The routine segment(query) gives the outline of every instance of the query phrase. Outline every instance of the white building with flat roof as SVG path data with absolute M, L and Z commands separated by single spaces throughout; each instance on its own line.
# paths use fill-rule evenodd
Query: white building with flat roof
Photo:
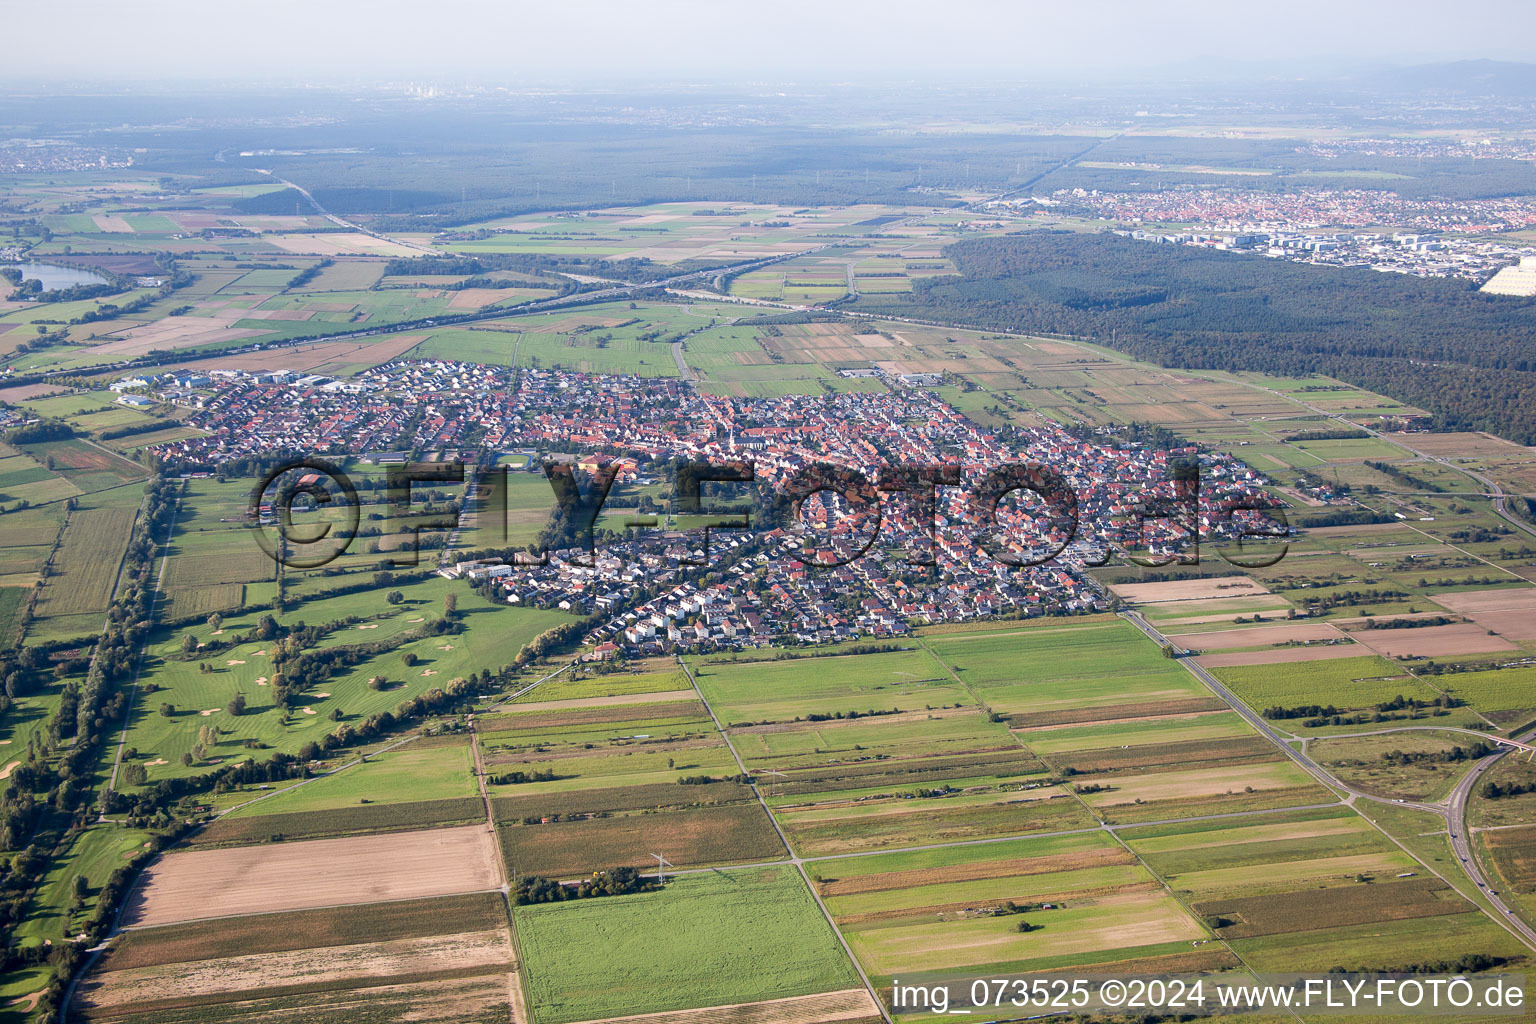
M 1483 285 L 1481 291 L 1486 293 L 1522 297 L 1536 296 L 1536 256 L 1524 256 L 1517 265 L 1502 269 Z

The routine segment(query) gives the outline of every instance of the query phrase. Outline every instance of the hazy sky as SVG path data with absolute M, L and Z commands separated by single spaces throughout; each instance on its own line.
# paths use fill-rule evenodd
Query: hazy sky
M 1398 63 L 1479 57 L 1536 60 L 1536 1 L 1482 0 L 1474 5 L 1437 0 L 1289 0 L 1260 4 L 1238 0 L 897 0 L 842 2 L 838 0 L 602 0 L 436 0 L 269 0 L 249 5 L 207 0 L 75 0 L 6 4 L 5 33 L 11 41 L 0 76 L 152 79 L 175 77 L 307 81 L 363 77 L 394 81 L 450 76 L 493 82 L 731 79 L 835 81 L 989 76 L 1024 79 L 1078 72 L 1083 78 L 1222 63 L 1228 69 Z

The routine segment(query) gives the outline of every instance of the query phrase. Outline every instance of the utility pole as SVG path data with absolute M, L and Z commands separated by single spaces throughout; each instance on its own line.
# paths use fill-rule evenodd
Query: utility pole
M 784 777 L 786 773 L 776 770 L 763 768 L 757 770 L 764 774 L 777 777 Z M 771 796 L 775 794 L 770 794 Z

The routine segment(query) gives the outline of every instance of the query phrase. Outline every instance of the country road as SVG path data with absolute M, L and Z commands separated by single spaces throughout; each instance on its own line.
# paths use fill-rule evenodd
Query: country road
M 1352 429 L 1358 429 L 1371 437 L 1407 450 L 1422 460 L 1434 463 L 1471 477 L 1486 488 L 1495 512 L 1512 526 L 1531 537 L 1536 539 L 1536 527 L 1510 512 L 1507 506 L 1508 496 L 1499 483 L 1478 472 L 1457 464 L 1452 460 L 1417 449 L 1398 437 L 1388 437 L 1383 431 L 1378 431 L 1303 401 L 1292 394 L 1279 392 L 1252 382 L 1234 381 L 1246 386 L 1295 403 L 1322 417 Z
M 803 860 L 794 853 L 787 836 L 767 805 L 759 786 L 754 782 L 751 787 L 764 813 L 774 828 L 789 857 L 787 862 L 795 867 L 831 930 L 838 940 L 886 1024 L 893 1024 L 891 1017 L 872 982 L 842 932 L 837 926 L 816 885 L 806 871 Z M 713 708 L 699 690 L 691 669 L 681 656 L 677 660 L 709 714 L 721 740 L 731 754 L 741 774 L 751 775 L 731 743 Z
M 1253 727 L 1276 744 L 1295 762 L 1326 787 L 1345 795 L 1344 802 L 1353 807 L 1357 799 L 1401 806 L 1435 815 L 1445 821 L 1453 850 L 1466 874 L 1497 913 L 1487 914 L 1536 951 L 1536 932 L 1491 888 L 1483 875 L 1470 846 L 1466 824 L 1467 802 L 1478 778 L 1512 749 L 1529 749 L 1528 741 L 1536 730 L 1502 750 L 1479 761 L 1444 800 L 1433 802 L 1394 800 L 1363 792 L 1339 780 L 1311 758 L 1305 751 L 1294 746 L 1264 719 L 1250 708 L 1202 666 L 1189 657 L 1179 657 L 1181 664 L 1227 703 Z M 1160 645 L 1170 645 L 1170 641 L 1138 612 L 1128 611 L 1120 614 Z M 1499 736 L 1485 736 L 1489 741 L 1504 742 Z M 1396 839 L 1382 829 L 1383 834 L 1396 843 Z M 1428 864 L 1426 868 L 1438 875 Z

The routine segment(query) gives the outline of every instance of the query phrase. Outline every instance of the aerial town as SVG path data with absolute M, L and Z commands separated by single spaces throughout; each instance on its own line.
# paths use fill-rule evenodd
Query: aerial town
M 1049 196 L 1001 200 L 994 206 L 1023 211 L 1029 208 L 1112 221 L 1120 234 L 1144 241 L 1259 254 L 1320 265 L 1369 268 L 1418 276 L 1455 277 L 1484 281 L 1529 253 L 1523 245 L 1488 237 L 1490 233 L 1526 230 L 1536 225 L 1536 203 L 1529 197 L 1467 200 L 1406 198 L 1392 192 L 1363 189 L 1306 189 L 1286 191 L 1185 185 L 1145 191 L 1104 191 L 1080 187 L 1056 190 Z M 1167 225 L 1186 225 L 1172 231 Z
M 883 467 L 961 462 L 978 476 L 998 466 L 1033 462 L 1059 472 L 1076 496 L 1075 532 L 1022 501 L 996 509 L 1016 565 L 1005 564 L 978 541 L 989 516 L 960 487 L 943 487 L 932 528 L 925 528 L 910 502 L 887 500 L 874 524 L 826 490 L 810 496 L 792 527 L 761 522 L 756 530 L 710 530 L 688 530 L 642 529 L 609 538 L 596 553 L 563 548 L 537 566 L 443 554 L 441 575 L 470 580 L 510 603 L 592 614 L 623 608 L 588 636 L 595 658 L 903 634 L 911 624 L 1103 609 L 1106 598 L 1083 566 L 1102 563 L 1110 547 L 1141 551 L 1164 561 L 1187 556 L 1196 500 L 1202 538 L 1221 535 L 1235 508 L 1270 505 L 1260 474 L 1226 456 L 1089 443 L 1053 426 L 999 434 L 982 430 L 923 387 L 829 396 L 744 399 L 707 395 L 680 381 L 525 370 L 439 360 L 389 363 L 349 380 L 291 373 L 214 370 L 122 379 L 115 385 L 124 404 L 148 394 L 194 408 L 206 435 L 163 445 L 158 453 L 168 467 L 201 473 L 220 462 L 281 452 L 360 457 L 373 463 L 455 459 L 492 467 L 508 453 L 527 457 L 521 472 L 538 472 L 541 459 L 570 461 L 587 474 L 611 466 L 618 484 L 659 484 L 673 460 L 749 461 L 759 486 L 771 489 L 816 463 L 850 467 L 877 480 Z M 1170 459 L 1200 458 L 1200 495 L 1179 506 L 1170 478 Z M 642 581 L 659 589 L 658 597 L 636 606 L 623 599 Z M 1149 514 L 1148 495 L 1164 495 L 1168 508 Z

